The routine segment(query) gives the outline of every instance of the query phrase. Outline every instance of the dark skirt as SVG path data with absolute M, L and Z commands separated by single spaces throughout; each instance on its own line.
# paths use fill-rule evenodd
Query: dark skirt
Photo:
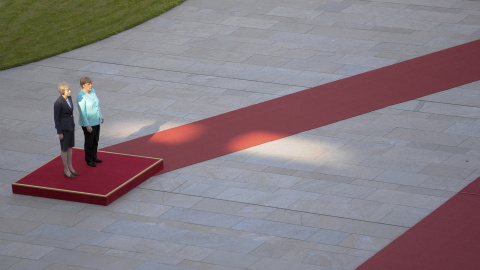
M 74 134 L 75 134 L 74 130 L 63 130 L 63 140 L 60 140 L 61 151 L 64 152 L 68 151 L 69 148 L 71 148 L 75 146 L 75 138 Z

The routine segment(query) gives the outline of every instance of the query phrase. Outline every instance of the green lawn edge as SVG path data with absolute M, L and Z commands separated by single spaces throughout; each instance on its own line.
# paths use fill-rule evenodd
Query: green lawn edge
M 186 0 L 55 0 L 0 0 L 0 63 L 0 70 L 8 69 L 45 59 L 59 54 L 73 50 L 104 39 L 134 27 L 160 15 L 183 3 Z

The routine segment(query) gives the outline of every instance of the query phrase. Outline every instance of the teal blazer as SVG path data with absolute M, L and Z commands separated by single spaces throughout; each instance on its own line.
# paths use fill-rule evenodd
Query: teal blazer
M 83 127 L 100 125 L 103 117 L 100 108 L 100 102 L 98 98 L 94 89 L 92 88 L 90 94 L 80 91 L 77 97 L 77 105 L 79 113 L 79 125 Z

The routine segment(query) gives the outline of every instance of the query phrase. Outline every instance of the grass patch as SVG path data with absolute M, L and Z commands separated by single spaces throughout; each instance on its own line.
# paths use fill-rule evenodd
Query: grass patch
M 0 0 L 0 70 L 14 67 L 47 58 L 94 42 L 108 37 L 135 26 L 159 15 L 184 2 L 186 0 Z

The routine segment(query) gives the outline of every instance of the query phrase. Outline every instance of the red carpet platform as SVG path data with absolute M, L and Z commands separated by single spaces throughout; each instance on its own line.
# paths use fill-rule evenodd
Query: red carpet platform
M 27 195 L 57 199 L 102 205 L 108 205 L 138 185 L 152 176 L 160 172 L 163 168 L 163 160 L 158 158 L 153 158 L 100 151 L 98 153 L 99 158 L 104 162 L 100 163 L 94 168 L 87 165 L 84 160 L 84 153 L 83 149 L 74 148 L 73 155 L 73 161 L 74 167 L 81 175 L 74 179 L 67 178 L 63 174 L 63 168 L 61 157 L 58 156 L 39 168 L 16 182 L 12 184 L 13 193 Z
M 478 209 L 480 205 L 480 177 L 410 229 L 399 237 L 360 266 L 357 270 L 403 270 L 407 269 L 440 270 L 460 269 L 465 270 L 480 270 L 480 213 Z

